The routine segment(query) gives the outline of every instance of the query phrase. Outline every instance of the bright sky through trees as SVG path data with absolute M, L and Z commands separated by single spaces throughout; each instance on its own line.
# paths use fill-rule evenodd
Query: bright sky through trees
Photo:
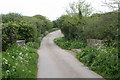
M 38 14 L 40 14 L 44 16 L 45 16 L 51 20 L 54 20 L 59 17 L 63 14 L 65 14 L 65 10 L 67 7 L 69 3 L 69 2 L 78 1 L 76 0 L 1 0 L 0 3 L 0 14 L 5 14 L 10 12 L 14 12 L 22 14 L 22 15 L 31 16 Z M 103 0 L 86 0 L 86 2 L 91 3 L 91 5 L 93 8 L 95 12 L 101 12 L 99 11 L 105 12 L 110 10 L 106 7 L 100 6 L 104 3 L 101 3 L 105 1 Z

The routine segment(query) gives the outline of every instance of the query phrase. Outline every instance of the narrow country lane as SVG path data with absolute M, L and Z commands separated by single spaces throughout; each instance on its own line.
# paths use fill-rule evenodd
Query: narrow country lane
M 55 31 L 49 34 L 45 37 L 44 37 L 42 41 L 41 46 L 38 51 L 39 56 L 38 65 L 38 78 L 103 78 L 94 72 L 90 70 L 86 67 L 80 62 L 72 55 L 67 51 L 60 48 L 55 44 L 53 40 L 56 38 L 61 37 L 63 36 L 60 30 L 56 31 Z

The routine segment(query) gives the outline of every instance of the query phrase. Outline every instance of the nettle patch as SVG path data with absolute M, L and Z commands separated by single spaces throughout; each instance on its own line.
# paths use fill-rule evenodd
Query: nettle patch
M 2 53 L 2 77 L 5 78 L 35 78 L 36 76 L 37 66 L 33 66 L 36 65 L 37 65 L 37 61 L 38 57 L 36 52 L 35 50 L 30 48 L 26 46 L 22 47 L 15 46 L 9 49 L 5 52 Z

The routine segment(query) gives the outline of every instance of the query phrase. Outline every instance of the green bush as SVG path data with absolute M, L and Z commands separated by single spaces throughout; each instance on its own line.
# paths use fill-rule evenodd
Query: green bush
M 95 46 L 91 47 L 87 47 L 78 54 L 75 56 L 86 65 L 90 67 L 90 69 L 91 69 L 97 72 L 105 78 L 120 78 L 120 76 L 118 64 L 119 64 L 118 61 L 118 49 L 116 48 L 111 47 L 99 46 Z
M 94 15 L 88 18 L 87 17 L 86 23 L 87 21 L 87 25 L 85 26 L 86 28 L 85 27 L 86 33 L 85 31 L 87 38 L 103 39 L 110 40 L 111 39 L 112 40 L 116 40 L 118 36 L 118 17 L 117 12 L 108 12 L 110 13 L 101 14 L 94 16 Z M 92 34 L 89 34 L 90 33 Z
M 37 27 L 39 31 L 40 29 L 41 34 L 43 34 L 47 31 L 53 27 L 53 23 L 44 16 L 40 15 L 39 15 L 32 16 L 38 20 L 37 23 Z
M 84 41 L 80 40 L 68 40 L 63 37 L 59 38 L 58 38 L 53 41 L 59 46 L 64 49 L 69 49 L 67 50 L 74 49 L 83 48 L 87 45 L 86 44 Z
M 2 25 L 2 50 L 8 49 L 7 48 L 7 46 L 11 44 L 15 43 L 18 37 L 18 29 L 19 25 L 15 23 L 11 22 L 7 23 Z
M 66 39 L 68 39 L 68 40 L 77 38 L 81 35 L 79 35 L 80 31 L 78 31 L 78 24 L 80 19 L 73 16 L 74 17 L 72 17 L 68 15 L 63 15 L 65 16 L 62 16 L 57 20 L 59 23 L 60 28 Z M 82 24 L 81 22 L 80 24 Z
M 68 40 L 75 39 L 84 39 L 82 40 L 90 39 L 94 39 L 107 40 L 107 44 L 108 46 L 112 45 L 118 47 L 118 45 L 116 43 L 118 39 L 119 38 L 118 35 L 119 37 L 118 30 L 119 30 L 118 25 L 119 25 L 118 20 L 118 13 L 116 12 L 107 12 L 109 13 L 99 14 L 94 14 L 91 16 L 85 17 L 81 17 L 83 18 L 79 19 L 79 16 L 74 16 L 64 15 L 59 18 L 56 20 L 57 24 L 57 26 L 60 26 L 60 28 L 66 39 L 70 39 Z M 115 43 L 111 43 L 114 41 Z
M 17 39 L 22 39 L 26 41 L 27 42 L 36 41 L 34 40 L 38 37 L 37 36 L 36 28 L 32 27 L 32 25 L 26 24 L 20 23 L 22 24 L 19 24 L 20 27 L 18 29 L 18 34 L 19 38 Z
M 37 67 L 38 55 L 35 49 L 25 46 L 24 47 L 12 46 L 12 47 L 6 50 L 6 52 L 2 52 L 2 78 L 36 78 L 37 76 Z
M 24 16 L 21 15 L 16 13 L 8 13 L 10 14 L 2 15 L 3 21 L 1 25 L 0 23 L 0 30 L 2 30 L 2 48 L 3 52 L 1 54 L 3 54 L 2 59 L 2 77 L 4 78 L 8 78 L 12 80 L 14 80 L 11 78 L 36 78 L 37 76 L 37 67 L 38 55 L 36 51 L 36 49 L 38 49 L 40 45 L 41 41 L 45 34 L 49 33 L 46 31 L 52 28 L 52 24 L 50 20 L 49 20 L 45 17 L 40 15 L 32 17 Z M 22 40 L 23 38 L 26 42 L 26 45 L 22 47 L 18 46 L 15 46 L 16 43 L 16 40 Z M 14 46 L 12 46 L 13 44 Z M 0 75 L 1 77 L 1 73 Z M 1 55 L 0 56 L 1 58 Z M 0 60 L 1 62 L 1 59 Z
M 6 50 L 9 45 L 17 43 L 16 42 L 16 40 L 23 39 L 27 42 L 34 41 L 35 41 L 36 37 L 37 39 L 37 34 L 34 27 L 32 27 L 32 25 L 20 23 L 19 24 L 14 22 L 11 22 L 3 24 L 2 29 L 2 46 L 3 50 Z
M 19 21 L 20 23 L 23 18 L 24 17 L 20 14 L 16 13 L 7 13 L 9 14 L 4 14 L 0 15 L 2 16 L 2 23 L 15 22 L 19 23 Z
M 40 44 L 35 42 L 28 42 L 26 45 L 32 48 L 38 49 Z
M 34 41 L 36 42 L 30 42 L 26 43 L 26 45 L 32 48 L 37 49 L 40 47 L 40 42 L 41 44 L 42 37 L 39 37 L 39 38 Z
M 2 38 L 3 38 L 2 41 L 3 43 L 2 44 L 3 50 L 2 48 L 3 51 L 6 50 L 9 45 L 17 43 L 16 42 L 16 40 L 21 39 L 19 40 L 23 39 L 27 42 L 35 42 L 36 44 L 36 40 L 40 37 L 41 37 L 45 36 L 48 32 L 46 31 L 52 28 L 52 26 L 53 26 L 51 21 L 49 20 L 44 16 L 40 15 L 36 15 L 32 17 L 27 16 L 23 16 L 17 13 L 11 13 L 7 14 L 4 14 L 0 15 L 1 17 L 2 15 L 2 24 L 1 23 L 0 25 L 2 25 Z

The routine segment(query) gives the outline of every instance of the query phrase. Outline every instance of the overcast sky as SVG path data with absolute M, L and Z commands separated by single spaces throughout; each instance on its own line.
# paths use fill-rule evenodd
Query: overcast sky
M 48 19 L 53 20 L 54 20 L 59 17 L 63 14 L 65 14 L 65 10 L 70 2 L 76 1 L 78 0 L 0 0 L 0 14 L 5 14 L 10 12 L 14 12 L 19 13 L 26 16 L 34 16 L 32 15 L 40 14 L 47 17 Z M 101 12 L 99 11 L 105 12 L 110 10 L 106 7 L 100 6 L 104 3 L 101 3 L 105 1 L 103 0 L 85 0 L 86 2 L 91 3 L 91 5 L 93 8 L 95 12 Z

